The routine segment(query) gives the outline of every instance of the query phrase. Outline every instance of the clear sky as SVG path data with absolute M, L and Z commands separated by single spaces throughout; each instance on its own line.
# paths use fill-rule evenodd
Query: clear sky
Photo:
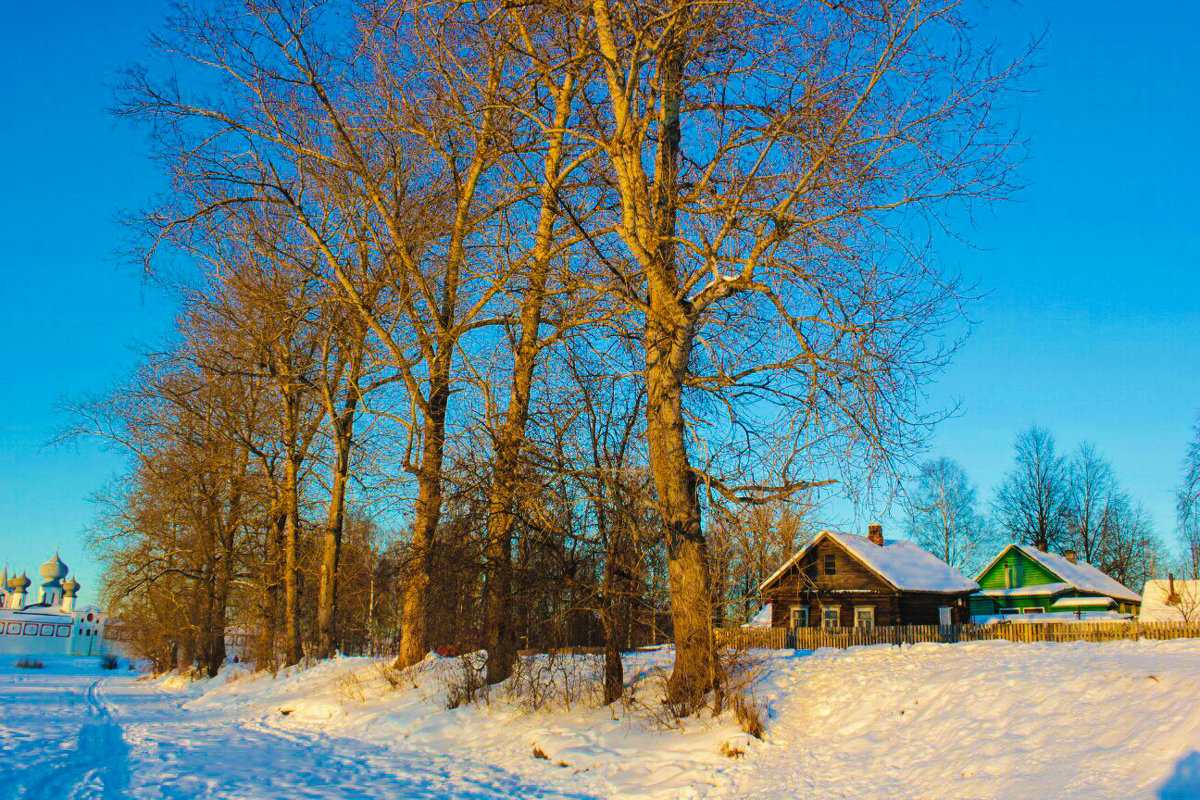
M 1011 461 L 1013 436 L 1034 422 L 1051 430 L 1064 450 L 1087 438 L 1112 460 L 1127 488 L 1150 509 L 1161 535 L 1174 540 L 1172 498 L 1193 414 L 1200 405 L 1199 216 L 1197 212 L 1200 49 L 1193 47 L 1200 6 L 1189 3 L 1056 2 L 993 5 L 979 32 L 1011 45 L 1047 33 L 1019 106 L 1023 131 L 1031 142 L 1020 199 L 981 213 L 973 238 L 980 250 L 950 249 L 944 256 L 988 295 L 974 307 L 975 333 L 932 392 L 935 403 L 957 398 L 963 409 L 934 436 L 934 451 L 960 460 L 987 499 Z M 135 364 L 137 341 L 151 341 L 170 327 L 171 308 L 115 257 L 125 238 L 117 216 L 138 206 L 161 187 L 138 134 L 106 113 L 121 66 L 146 58 L 145 40 L 167 3 L 63 2 L 0 4 L 0 148 L 5 155 L 0 217 L 4 240 L 0 313 L 0 563 L 32 571 L 58 547 L 92 598 L 98 575 L 83 542 L 96 510 L 87 497 L 118 473 L 121 461 L 92 446 L 45 447 L 67 421 L 56 409 L 61 400 L 104 390 Z

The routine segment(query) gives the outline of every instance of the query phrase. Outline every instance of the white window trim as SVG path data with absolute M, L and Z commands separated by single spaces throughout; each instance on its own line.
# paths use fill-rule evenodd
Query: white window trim
M 789 610 L 788 625 L 790 628 L 801 627 L 808 627 L 809 621 L 809 606 L 802 604 L 797 605 L 790 605 Z M 796 612 L 802 612 L 803 622 L 798 627 L 795 623 Z
M 865 605 L 861 606 L 857 605 L 854 608 L 854 627 L 856 628 L 869 626 L 860 626 L 860 611 L 870 611 L 870 622 L 869 627 L 873 629 L 875 625 L 875 607 L 872 605 Z
M 841 627 L 840 622 L 840 606 L 826 606 L 822 608 L 821 619 L 821 625 L 822 629 L 831 628 L 829 627 L 837 628 Z M 827 624 L 827 615 L 830 611 L 837 615 L 834 621 L 838 624 L 831 626 Z
M 1036 606 L 1032 606 L 1021 609 L 1021 614 L 1040 614 L 1045 613 L 1045 609 L 1041 607 Z

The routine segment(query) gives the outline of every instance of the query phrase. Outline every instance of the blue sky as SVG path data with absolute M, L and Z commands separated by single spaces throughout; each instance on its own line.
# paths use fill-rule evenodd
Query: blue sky
M 988 294 L 971 311 L 979 325 L 956 361 L 932 389 L 932 402 L 961 401 L 961 414 L 938 428 L 932 451 L 959 459 L 987 498 L 1011 462 L 1013 436 L 1034 422 L 1051 430 L 1064 450 L 1087 438 L 1112 460 L 1127 488 L 1150 509 L 1161 535 L 1174 536 L 1172 496 L 1194 412 L 1200 407 L 1199 220 L 1193 195 L 1200 182 L 1194 148 L 1200 137 L 1195 76 L 1200 73 L 1200 54 L 1190 39 L 1200 17 L 1192 3 L 1054 2 L 992 5 L 979 31 L 1012 47 L 1045 30 L 1044 46 L 1017 106 L 1031 150 L 1021 174 L 1027 187 L 1017 200 L 980 213 L 972 239 L 979 249 L 949 248 L 943 257 Z M 169 328 L 172 309 L 116 257 L 126 238 L 117 216 L 141 204 L 161 186 L 138 133 L 107 115 L 120 67 L 145 56 L 144 39 L 165 11 L 165 3 L 5 3 L 0 8 L 0 151 L 6 154 L 0 210 L 5 242 L 0 297 L 0 376 L 0 562 L 31 571 L 58 547 L 92 596 L 99 575 L 84 546 L 84 533 L 97 512 L 87 497 L 117 474 L 122 462 L 92 446 L 44 447 L 66 421 L 56 409 L 61 400 L 105 390 L 136 362 L 137 341 L 152 341 Z

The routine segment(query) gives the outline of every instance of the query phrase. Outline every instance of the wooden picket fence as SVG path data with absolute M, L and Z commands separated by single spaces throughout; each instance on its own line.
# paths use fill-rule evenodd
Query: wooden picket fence
M 1004 640 L 1012 642 L 1069 642 L 1082 641 L 1101 642 L 1118 640 L 1200 638 L 1200 622 L 1177 623 L 1099 622 L 1080 623 L 1048 622 L 1018 622 L 988 625 L 917 625 L 864 628 L 723 628 L 716 631 L 719 646 L 740 649 L 752 648 L 813 650 L 822 647 L 842 648 L 883 644 L 950 643 L 993 640 Z

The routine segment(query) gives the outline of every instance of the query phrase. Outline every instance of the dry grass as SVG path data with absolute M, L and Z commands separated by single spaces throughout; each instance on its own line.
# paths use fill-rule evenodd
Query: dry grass
M 44 664 L 41 660 L 25 657 L 20 659 L 15 663 L 15 667 L 23 669 L 40 669 L 44 668 Z
M 504 697 L 512 705 L 526 712 L 533 712 L 549 709 L 570 709 L 574 706 L 599 707 L 603 700 L 604 656 L 564 653 L 549 653 L 518 657 L 513 674 L 504 685 Z
M 343 674 L 337 680 L 336 687 L 339 699 L 343 704 L 350 703 L 363 703 L 366 699 L 366 692 L 359 674 L 354 670 Z
M 397 669 L 392 661 L 388 659 L 375 661 L 371 667 L 375 675 L 388 690 L 397 690 L 404 682 L 402 670 Z

